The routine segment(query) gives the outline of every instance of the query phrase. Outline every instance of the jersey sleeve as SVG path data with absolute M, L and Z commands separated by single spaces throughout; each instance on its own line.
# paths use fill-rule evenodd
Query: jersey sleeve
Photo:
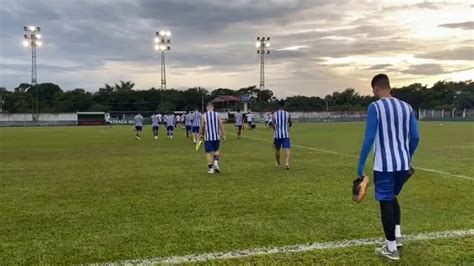
M 377 131 L 378 119 L 377 111 L 376 107 L 374 103 L 369 105 L 368 112 L 366 127 L 363 144 L 361 149 L 358 166 L 357 175 L 362 177 L 365 166 L 366 161 L 374 142 Z
M 412 158 L 415 152 L 419 142 L 419 132 L 417 123 L 415 115 L 413 111 L 414 110 L 411 111 L 410 120 L 409 140 L 409 146 L 410 158 Z

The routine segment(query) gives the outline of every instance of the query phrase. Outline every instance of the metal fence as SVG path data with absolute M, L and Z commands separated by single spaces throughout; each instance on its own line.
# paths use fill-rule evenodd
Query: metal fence
M 474 121 L 474 109 L 468 109 L 458 110 L 456 108 L 452 109 L 418 109 L 418 116 L 419 120 L 428 121 Z

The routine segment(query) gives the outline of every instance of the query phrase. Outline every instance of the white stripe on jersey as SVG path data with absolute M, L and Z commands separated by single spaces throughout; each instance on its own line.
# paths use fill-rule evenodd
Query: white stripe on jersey
M 235 122 L 237 126 L 242 126 L 243 124 L 243 114 L 239 112 L 240 113 L 237 113 L 235 114 L 236 122 Z
M 219 122 L 220 118 L 218 113 L 213 111 L 209 112 L 209 111 L 205 113 L 206 131 L 206 141 L 215 141 L 220 140 L 220 133 Z
M 202 114 L 199 112 L 194 112 L 193 115 L 193 121 L 192 126 L 195 127 L 200 127 L 201 125 Z
M 390 172 L 406 170 L 410 170 L 409 139 L 409 126 L 411 113 L 413 112 L 410 106 L 406 103 L 395 98 L 385 98 L 372 103 L 375 104 L 377 112 L 378 125 L 375 143 L 375 151 L 374 170 L 382 172 Z
M 279 110 L 274 113 L 275 127 L 274 138 L 289 138 L 289 113 L 283 110 Z

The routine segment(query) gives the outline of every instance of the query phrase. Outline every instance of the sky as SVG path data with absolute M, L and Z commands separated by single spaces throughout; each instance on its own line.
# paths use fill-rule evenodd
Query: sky
M 15 88 L 19 83 L 31 81 L 31 51 L 21 45 L 23 38 L 23 26 L 33 25 L 42 27 L 43 45 L 38 51 L 38 82 L 54 82 L 66 90 L 82 88 L 92 92 L 107 83 L 114 84 L 122 80 L 135 82 L 137 89 L 160 88 L 160 56 L 154 49 L 153 39 L 156 31 L 171 30 L 171 50 L 166 55 L 168 88 L 180 89 L 199 86 L 210 89 L 223 88 L 235 89 L 259 84 L 260 60 L 255 48 L 256 36 L 271 36 L 271 52 L 266 58 L 266 88 L 273 90 L 277 97 L 298 95 L 319 96 L 353 87 L 362 94 L 370 94 L 370 79 L 377 73 L 389 74 L 393 86 L 405 86 L 416 82 L 429 85 L 440 80 L 455 81 L 472 79 L 474 75 L 474 5 L 472 1 L 358 0 L 133 0 L 0 0 L 0 87 Z

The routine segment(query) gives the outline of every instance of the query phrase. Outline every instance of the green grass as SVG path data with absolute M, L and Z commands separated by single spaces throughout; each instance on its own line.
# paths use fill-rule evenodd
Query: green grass
M 260 127 L 255 131 L 244 131 L 244 136 L 269 140 L 265 141 L 247 138 L 238 141 L 228 126 L 228 142 L 222 145 L 221 175 L 208 176 L 203 152 L 195 152 L 189 140 L 185 139 L 183 130 L 179 130 L 172 141 L 167 140 L 161 130 L 159 142 L 152 139 L 150 127 L 146 127 L 142 141 L 135 141 L 130 125 L 108 129 L 96 127 L 0 128 L 0 260 L 3 264 L 72 263 L 88 263 L 168 256 L 340 240 L 379 237 L 383 235 L 372 188 L 364 204 L 356 205 L 351 200 L 350 190 L 358 159 L 301 148 L 293 148 L 293 163 L 290 172 L 274 168 L 270 131 Z M 406 186 L 400 198 L 402 209 L 402 227 L 405 234 L 474 228 L 474 181 L 419 170 Z M 413 163 L 417 166 L 466 176 L 474 177 L 474 123 L 421 123 L 421 145 Z M 364 128 L 363 123 L 319 123 L 315 124 L 294 124 L 291 141 L 295 144 L 358 156 Z M 472 264 L 474 245 L 473 237 L 407 243 L 401 263 L 424 264 Z M 377 264 L 383 262 L 373 255 L 373 246 L 257 257 L 213 263 L 267 264 L 272 263 L 334 263 Z M 365 172 L 370 173 L 371 162 Z

